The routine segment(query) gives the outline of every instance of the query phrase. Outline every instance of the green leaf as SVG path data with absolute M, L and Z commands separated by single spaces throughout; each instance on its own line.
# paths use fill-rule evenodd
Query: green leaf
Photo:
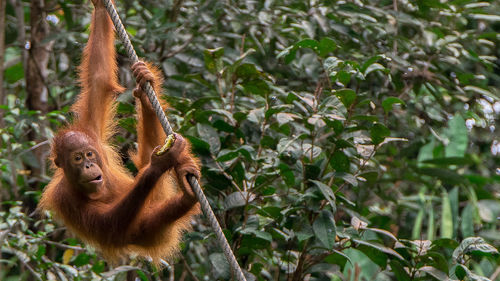
M 460 280 L 464 280 L 465 277 L 467 273 L 466 270 L 465 266 L 461 265 L 462 264 L 457 264 L 452 270 L 453 274 L 450 274 L 450 277 L 455 277 L 459 279 Z
M 24 78 L 24 70 L 21 62 L 17 64 L 10 67 L 5 70 L 5 79 L 7 82 L 8 83 L 14 83 Z
M 428 264 L 434 267 L 443 272 L 449 272 L 448 259 L 442 254 L 436 251 L 432 250 L 427 252 L 426 256 L 432 258 L 432 262 Z M 457 245 L 459 244 L 457 243 L 456 243 Z
M 373 260 L 361 251 L 353 248 L 349 248 L 342 251 L 344 253 L 348 256 L 352 263 L 346 264 L 343 272 L 346 277 L 349 273 L 352 274 L 357 271 L 359 271 L 359 280 L 370 280 L 380 272 L 380 266 L 372 261 Z M 379 256 L 385 256 L 384 254 Z
M 204 56 L 205 66 L 208 71 L 212 73 L 219 71 L 222 65 L 221 64 L 220 58 L 222 57 L 224 53 L 224 48 L 222 47 L 218 47 L 220 48 L 212 49 L 207 49 L 203 51 Z
M 334 40 L 330 38 L 326 37 L 325 37 L 321 39 L 319 43 L 319 56 L 322 57 L 326 57 L 329 53 L 334 51 L 336 49 L 336 45 Z
M 136 270 L 136 272 L 141 281 L 149 281 L 149 279 L 146 275 L 142 270 Z
M 353 264 L 349 256 L 345 254 L 344 253 L 334 249 L 333 251 L 334 253 L 328 256 L 324 259 L 324 261 L 331 264 L 338 265 L 342 267 L 344 267 L 347 261 L 352 265 Z
M 319 42 L 313 39 L 303 39 L 295 44 L 295 47 L 298 48 L 309 48 L 315 50 L 317 50 L 319 46 Z
M 448 196 L 452 213 L 453 233 L 453 238 L 457 237 L 458 228 L 459 224 L 459 202 L 459 187 L 455 186 L 451 191 L 450 189 Z
M 386 113 L 387 113 L 392 110 L 392 106 L 395 104 L 400 104 L 405 105 L 404 101 L 401 100 L 401 99 L 394 97 L 388 97 L 382 102 L 382 106 L 385 112 Z
M 424 272 L 429 275 L 437 279 L 438 280 L 449 280 L 448 276 L 443 272 L 431 266 L 424 266 L 422 267 L 421 267 L 417 270 Z
M 335 195 L 332 190 L 329 186 L 319 181 L 315 180 L 309 180 L 312 182 L 319 188 L 325 198 L 326 199 L 327 199 L 330 204 L 330 205 L 332 208 L 332 212 L 335 213 L 336 208 L 335 199 Z
M 441 158 L 438 158 L 430 159 L 422 161 L 422 163 L 440 165 L 444 166 L 457 165 L 469 165 L 474 164 L 473 160 L 469 157 L 445 157 Z
M 430 142 L 420 147 L 419 153 L 417 159 L 419 163 L 418 164 L 419 167 L 426 166 L 420 162 L 428 160 L 433 159 L 433 153 L 435 146 L 436 142 L 434 138 L 432 138 Z
M 264 231 L 260 231 L 256 230 L 255 232 L 254 230 L 254 233 L 258 239 L 259 238 L 265 240 L 269 242 L 270 242 L 274 241 L 272 239 L 272 235 L 269 233 Z
M 336 231 L 335 222 L 332 213 L 324 210 L 319 213 L 319 214 L 313 224 L 313 230 L 316 237 L 323 245 L 326 249 L 332 249 L 335 243 Z
M 188 139 L 191 144 L 193 151 L 197 153 L 195 154 L 209 154 L 210 152 L 210 144 L 198 138 L 191 136 L 187 135 L 186 138 Z
M 467 149 L 468 141 L 468 131 L 466 126 L 465 121 L 461 115 L 457 114 L 448 122 L 448 129 L 446 130 L 446 134 L 448 138 L 449 142 L 445 147 L 445 157 L 463 157 Z
M 432 243 L 432 247 L 433 249 L 437 248 L 454 249 L 459 246 L 459 243 L 456 241 L 452 239 L 444 238 L 439 238 L 441 239 L 434 240 Z
M 294 185 L 295 183 L 295 177 L 293 171 L 285 164 L 280 164 L 279 166 L 280 174 L 283 179 L 287 185 L 288 186 L 290 187 Z
M 345 116 L 347 115 L 347 109 L 338 97 L 334 95 L 331 95 L 324 99 L 322 103 L 321 103 L 319 107 L 320 107 L 322 111 L 326 111 L 329 113 L 325 114 L 325 119 L 332 120 L 345 120 Z
M 256 50 L 252 48 L 248 48 L 250 49 L 247 49 L 244 53 L 240 55 L 236 61 L 235 61 L 233 65 L 240 65 L 243 60 L 250 55 L 256 52 Z
M 71 30 L 74 24 L 73 20 L 73 16 L 72 9 L 69 7 L 68 7 L 67 3 L 63 2 L 61 2 L 60 5 L 63 11 L 64 19 L 68 30 Z
M 256 208 L 260 209 L 260 210 L 259 214 L 263 214 L 261 215 L 269 217 L 271 218 L 278 219 L 282 217 L 281 211 L 282 209 L 278 207 L 272 206 L 261 208 L 257 206 Z
M 231 133 L 235 133 L 235 128 L 226 122 L 220 119 L 219 119 L 215 121 L 212 126 L 217 129 L 224 132 Z
M 296 54 L 296 50 L 295 46 L 289 46 L 279 53 L 276 58 L 279 59 L 283 57 L 286 64 L 288 64 L 295 58 Z
M 338 172 L 349 172 L 350 170 L 350 162 L 348 156 L 346 156 L 344 152 L 339 150 L 336 150 L 333 154 L 330 160 L 330 164 L 333 169 Z
M 296 232 L 296 235 L 299 242 L 301 242 L 306 240 L 312 237 L 314 237 L 314 234 L 310 226 L 306 224 L 305 224 L 301 230 Z
M 98 274 L 102 273 L 104 270 L 106 265 L 104 261 L 97 261 L 92 265 L 91 270 L 94 272 Z
M 37 259 L 40 259 L 44 254 L 45 256 L 46 250 L 46 246 L 44 245 L 39 245 L 38 247 L 35 255 Z M 0 233 L 0 241 L 4 242 L 3 241 L 4 236 L 2 235 L 4 234 L 3 232 L 1 235 Z
M 335 177 L 343 179 L 345 181 L 350 184 L 354 186 L 357 186 L 358 184 L 358 182 L 355 176 L 349 173 L 337 172 L 334 173 Z
M 230 267 L 223 253 L 213 253 L 209 255 L 209 259 L 211 266 L 211 267 L 214 271 L 214 276 L 216 279 L 220 279 L 227 280 L 231 277 Z
M 355 242 L 359 244 L 367 246 L 377 250 L 378 251 L 391 255 L 403 261 L 405 260 L 399 253 L 392 249 L 374 242 L 361 240 L 357 239 L 351 239 Z
M 453 238 L 453 223 L 451 206 L 448 194 L 446 191 L 443 191 L 441 200 L 442 206 L 441 216 L 441 220 L 440 237 L 443 238 Z
M 369 183 L 375 183 L 379 178 L 379 172 L 377 171 L 369 171 L 371 172 L 367 172 L 359 174 L 358 178 L 363 178 Z
M 257 77 L 259 76 L 259 72 L 255 66 L 254 64 L 246 63 L 245 64 L 241 64 L 236 70 L 236 74 L 239 78 L 246 79 Z
M 500 21 L 500 15 L 484 14 L 470 14 L 469 16 L 473 18 L 478 20 L 482 20 L 496 22 Z
M 423 208 L 419 208 L 415 221 L 413 225 L 412 232 L 412 236 L 411 236 L 413 240 L 419 240 L 422 235 L 421 231 L 422 229 L 422 225 L 425 213 L 425 209 Z
M 473 204 L 472 203 L 468 203 L 464 209 L 462 210 L 461 219 L 461 232 L 463 237 L 470 237 L 474 235 L 474 214 L 475 208 Z
M 377 249 L 376 248 L 365 245 L 358 245 L 360 244 L 356 245 L 356 249 L 360 251 L 366 255 L 367 257 L 381 268 L 386 268 L 387 266 L 388 261 L 390 261 L 389 257 L 384 253 Z
M 342 90 L 335 91 L 335 93 L 339 98 L 342 102 L 346 108 L 348 108 L 353 104 L 356 99 L 356 92 L 350 89 L 340 89 Z
M 385 138 L 389 136 L 390 134 L 390 130 L 382 124 L 378 123 L 376 123 L 371 127 L 370 132 L 371 137 L 372 141 L 375 145 L 377 145 L 383 142 Z
M 421 174 L 436 177 L 448 184 L 460 184 L 464 182 L 464 178 L 455 172 L 447 169 L 433 168 L 419 168 L 421 169 L 417 169 L 417 172 Z
M 236 120 L 234 118 L 232 113 L 226 110 L 220 109 L 211 109 L 213 110 L 208 110 L 204 112 L 207 113 L 214 113 L 222 116 L 226 118 L 231 124 L 235 124 L 236 122 Z
M 118 122 L 120 127 L 125 129 L 126 130 L 131 133 L 135 133 L 135 127 L 137 122 L 136 118 L 128 117 L 124 118 L 120 118 Z
M 324 67 L 329 75 L 331 76 L 335 76 L 336 75 L 336 71 L 342 66 L 344 61 L 339 59 L 336 57 L 329 57 L 325 59 L 324 63 Z
M 365 73 L 366 69 L 371 65 L 375 63 L 380 59 L 383 57 L 380 55 L 375 55 L 369 59 L 360 67 L 360 71 L 363 73 Z
M 459 259 L 468 254 L 475 252 L 479 252 L 485 254 L 498 254 L 498 250 L 490 244 L 486 243 L 482 237 L 468 237 L 463 240 L 460 244 L 454 251 L 452 256 L 454 260 L 460 262 Z
M 431 201 L 427 204 L 428 208 L 427 209 L 429 214 L 428 215 L 428 224 L 427 235 L 427 239 L 432 241 L 433 240 L 435 239 L 435 220 L 434 209 Z
M 264 96 L 270 92 L 270 89 L 267 83 L 263 80 L 259 79 L 254 79 L 256 80 L 250 80 L 243 83 L 242 84 L 242 85 L 246 91 L 252 94 L 263 96 Z
M 285 63 L 287 64 L 289 63 L 295 58 L 297 49 L 302 48 L 308 48 L 313 50 L 318 53 L 319 47 L 319 42 L 313 39 L 304 39 L 291 46 L 290 46 L 286 48 L 277 55 L 278 60 L 279 59 L 283 57 L 284 57 Z M 326 49 L 329 46 L 325 46 Z
M 217 154 L 220 149 L 221 145 L 220 141 L 219 136 L 215 129 L 208 125 L 199 123 L 196 125 L 199 136 L 200 136 L 204 141 L 210 145 L 210 150 L 212 154 L 217 155 Z
M 254 194 L 244 191 L 237 191 L 228 195 L 224 200 L 224 209 L 227 210 L 238 207 L 242 207 L 253 201 L 256 197 Z
M 388 70 L 385 67 L 378 63 L 374 63 L 367 67 L 364 73 L 363 73 L 365 77 L 372 72 L 377 71 L 381 71 L 385 72 Z
M 81 266 L 89 264 L 90 258 L 90 256 L 86 253 L 81 253 L 73 260 L 73 264 L 78 267 Z
M 316 179 L 319 177 L 321 170 L 317 165 L 306 164 L 305 167 L 305 177 L 309 179 Z
M 270 245 L 270 242 L 266 239 L 264 239 L 257 237 L 253 235 L 244 235 L 243 239 L 242 239 L 240 251 L 237 253 L 241 254 L 253 252 L 258 249 L 268 249 Z
M 385 236 L 389 238 L 395 242 L 399 240 L 390 232 L 386 230 L 382 229 L 369 227 L 365 227 L 366 230 L 369 230 L 374 232 Z
M 368 115 L 355 115 L 351 117 L 351 120 L 356 120 L 367 121 L 373 123 L 378 122 L 379 120 L 378 116 Z
M 467 268 L 465 267 L 463 267 L 467 275 L 467 280 L 476 281 L 492 281 L 492 280 L 486 277 L 481 276 L 474 273 Z
M 135 108 L 134 107 L 131 103 L 120 102 L 118 103 L 117 112 L 119 114 L 132 114 L 135 112 Z
M 252 153 L 253 155 L 255 151 L 253 147 L 248 145 L 244 145 L 239 148 L 238 151 L 242 156 L 244 156 L 247 161 L 251 161 L 253 159 L 252 157 Z
M 398 281 L 408 281 L 412 280 L 412 279 L 407 272 L 404 267 L 399 261 L 395 260 L 391 260 L 390 265 L 391 268 L 391 272 L 393 272 L 395 276 Z
M 238 151 L 230 151 L 228 152 L 223 150 L 220 154 L 223 154 L 220 156 L 217 157 L 219 158 L 215 159 L 219 162 L 225 162 L 233 159 L 239 156 L 239 155 Z
M 491 200 L 485 199 L 477 202 L 477 206 L 479 213 L 481 219 L 486 222 L 491 223 L 495 223 L 500 214 L 500 202 L 496 200 Z
M 349 83 L 351 79 L 351 74 L 345 71 L 342 70 L 338 72 L 336 76 L 339 82 L 340 82 L 344 85 L 350 84 Z
M 490 91 L 485 89 L 470 85 L 466 86 L 464 88 L 465 91 L 469 91 L 474 93 L 486 96 L 491 98 L 495 100 L 496 101 L 500 101 L 500 97 L 494 94 Z

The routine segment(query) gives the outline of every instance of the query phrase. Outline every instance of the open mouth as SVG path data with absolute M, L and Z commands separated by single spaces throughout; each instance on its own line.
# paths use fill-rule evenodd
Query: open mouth
M 98 183 L 102 181 L 102 176 L 100 175 L 98 176 L 92 180 L 88 182 L 91 183 Z

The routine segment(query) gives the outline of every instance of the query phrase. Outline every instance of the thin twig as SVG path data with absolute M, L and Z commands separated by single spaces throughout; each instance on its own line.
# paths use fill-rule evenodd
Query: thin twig
M 30 272 L 36 279 L 42 281 L 42 279 L 39 273 L 36 272 L 28 263 L 24 257 L 20 256 L 20 252 L 21 254 L 22 252 L 14 248 L 8 247 L 3 248 L 9 251 L 15 255 L 18 259 Z
M 189 274 L 195 281 L 199 281 L 199 280 L 194 274 L 187 262 L 185 258 L 182 256 L 181 255 L 182 262 L 183 260 L 184 267 Z
M 28 149 L 25 150 L 19 153 L 18 156 L 28 152 L 36 149 L 41 146 L 46 145 L 50 145 L 50 141 L 48 140 L 47 140 L 40 142 L 33 146 Z
M 42 240 L 42 242 L 48 244 L 57 246 L 61 248 L 68 249 L 72 249 L 78 251 L 85 251 L 85 249 L 81 247 L 68 245 L 61 243 L 48 240 Z M 41 239 L 39 238 L 28 235 L 24 235 L 29 239 Z M 13 237 L 17 237 L 16 235 L 12 233 L 8 233 L 8 236 Z
M 161 61 L 165 60 L 169 58 L 173 57 L 184 50 L 187 46 L 191 43 L 195 36 L 195 34 L 192 34 L 185 42 L 176 49 L 171 51 L 165 55 L 160 58 Z M 198 33 L 202 33 L 206 31 L 207 29 L 211 27 L 211 25 L 203 25 L 198 31 Z
M 57 246 L 61 248 L 70 249 L 72 249 L 78 251 L 85 251 L 85 249 L 81 247 L 77 246 L 66 245 L 66 244 L 50 241 L 44 241 L 45 243 Z
M 238 185 L 234 180 L 232 176 L 227 173 L 216 159 L 214 155 L 211 155 L 211 157 L 216 165 L 220 171 L 234 186 L 238 191 L 242 192 L 241 188 Z
M 495 272 L 491 275 L 489 279 L 492 280 L 496 280 L 500 275 L 500 266 L 496 268 Z

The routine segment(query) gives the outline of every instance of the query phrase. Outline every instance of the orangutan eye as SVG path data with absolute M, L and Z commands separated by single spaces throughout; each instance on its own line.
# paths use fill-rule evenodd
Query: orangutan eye
M 81 155 L 76 155 L 74 158 L 75 161 L 78 162 L 82 160 L 82 159 Z
M 89 158 L 92 158 L 93 156 L 93 152 L 92 151 L 88 151 L 86 155 L 88 159 Z

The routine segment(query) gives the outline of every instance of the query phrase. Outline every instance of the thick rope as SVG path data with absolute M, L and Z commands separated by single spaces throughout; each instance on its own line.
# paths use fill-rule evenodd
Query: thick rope
M 216 235 L 216 237 L 227 259 L 232 271 L 233 277 L 240 281 L 247 281 L 228 243 L 206 197 L 203 192 L 197 180 L 194 176 L 189 175 L 188 180 L 200 203 L 203 212 L 206 216 L 210 224 Z M 134 63 L 138 61 L 138 57 L 134 49 L 122 23 L 111 1 L 112 0 L 102 0 L 109 14 L 117 32 L 125 47 L 127 53 L 132 62 Z M 153 89 L 149 82 L 146 85 L 145 90 L 148 97 L 160 122 L 162 127 L 167 135 L 173 134 L 173 131 L 164 113 Z

